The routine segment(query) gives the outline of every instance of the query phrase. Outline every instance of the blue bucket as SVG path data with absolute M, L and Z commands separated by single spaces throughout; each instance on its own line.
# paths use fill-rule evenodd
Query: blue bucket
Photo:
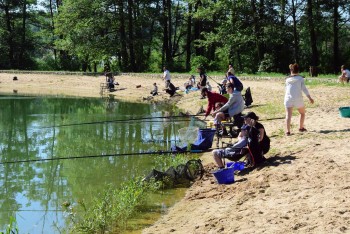
M 213 173 L 219 185 L 220 184 L 230 184 L 234 182 L 234 169 L 233 167 L 229 167 L 229 168 L 220 169 L 214 172 Z
M 245 167 L 245 163 L 240 161 L 236 162 L 235 162 L 233 166 L 234 170 L 234 171 L 239 170 L 240 171 L 244 169 Z
M 232 167 L 233 167 L 234 171 L 238 170 L 239 171 L 243 170 L 245 167 L 245 163 L 241 161 L 236 161 L 238 162 L 227 162 L 226 165 L 227 168 Z

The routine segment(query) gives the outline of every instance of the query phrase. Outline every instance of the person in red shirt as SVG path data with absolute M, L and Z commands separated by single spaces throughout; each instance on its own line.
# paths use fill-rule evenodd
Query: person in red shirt
M 224 105 L 228 100 L 227 98 L 220 94 L 209 91 L 208 90 L 207 88 L 203 88 L 201 92 L 203 97 L 207 97 L 208 101 L 207 111 L 206 109 L 206 111 L 204 120 L 205 120 L 207 116 L 211 113 L 212 110 L 216 110 L 215 109 L 218 104 Z

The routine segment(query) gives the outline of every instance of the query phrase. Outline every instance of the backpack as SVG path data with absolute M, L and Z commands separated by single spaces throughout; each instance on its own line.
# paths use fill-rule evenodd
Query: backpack
M 264 154 L 268 153 L 270 148 L 270 139 L 266 134 L 265 138 L 261 143 L 261 147 Z

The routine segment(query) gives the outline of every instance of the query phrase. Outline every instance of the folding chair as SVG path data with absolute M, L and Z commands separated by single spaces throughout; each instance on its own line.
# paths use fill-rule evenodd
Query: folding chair
M 244 120 L 241 113 L 238 114 L 230 118 L 229 117 L 227 121 L 223 121 L 217 126 L 216 127 L 216 132 L 217 142 L 216 147 L 219 148 L 219 143 L 221 139 L 222 145 L 226 143 L 222 142 L 223 137 L 224 138 L 228 138 L 232 140 L 233 138 L 237 138 L 240 132 L 240 128 L 241 128 L 244 122 Z M 226 129 L 226 133 L 225 130 L 222 132 L 219 131 L 222 129 Z M 228 132 L 227 130 L 228 127 Z

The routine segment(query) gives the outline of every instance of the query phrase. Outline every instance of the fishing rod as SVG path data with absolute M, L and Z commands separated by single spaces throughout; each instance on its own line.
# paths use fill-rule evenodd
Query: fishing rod
M 223 84 L 218 83 L 218 82 L 208 75 L 206 73 L 207 78 L 208 77 L 212 80 L 218 85 L 221 86 Z
M 39 128 L 45 128 L 62 127 L 74 126 L 85 125 L 91 125 L 96 124 L 111 123 L 126 122 L 137 121 L 141 121 L 151 119 L 164 119 L 181 118 L 192 117 L 203 116 L 201 115 L 181 115 L 177 116 L 172 116 L 154 117 L 147 117 L 131 119 L 122 119 L 112 120 L 98 121 L 90 122 L 76 123 L 57 125 L 42 127 Z
M 210 151 L 208 150 L 195 150 L 175 151 L 164 151 L 160 150 L 158 151 L 148 152 L 130 153 L 116 154 L 96 155 L 78 156 L 62 157 L 52 158 L 36 159 L 20 160 L 10 161 L 0 162 L 0 165 L 10 164 L 23 163 L 39 162 L 48 161 L 66 160 L 71 159 L 80 159 L 93 158 L 114 157 L 128 156 L 139 155 L 152 155 L 156 154 L 161 155 L 169 154 L 188 153 L 201 153 Z

